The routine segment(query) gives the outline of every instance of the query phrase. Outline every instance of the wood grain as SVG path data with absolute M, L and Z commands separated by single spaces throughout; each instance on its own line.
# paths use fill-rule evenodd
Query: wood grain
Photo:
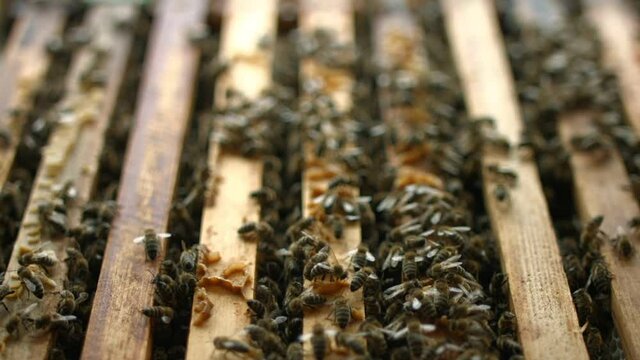
M 259 220 L 259 205 L 249 197 L 249 193 L 262 186 L 262 160 L 252 159 L 220 149 L 217 142 L 211 140 L 208 160 L 213 182 L 220 181 L 217 185 L 211 184 L 216 189 L 206 201 L 203 214 L 200 243 L 211 250 L 220 252 L 222 258 L 219 262 L 208 267 L 209 275 L 220 274 L 230 263 L 241 262 L 248 264 L 246 270 L 254 279 L 244 293 L 248 298 L 252 298 L 255 279 L 257 253 L 257 243 L 244 241 L 238 237 L 237 230 L 244 222 Z M 265 0 L 258 2 L 250 0 L 229 1 L 222 18 L 222 40 L 220 58 L 229 60 L 232 65 L 219 79 L 216 89 L 216 106 L 222 108 L 226 107 L 224 94 L 229 87 L 238 90 L 249 99 L 254 99 L 272 84 L 273 49 L 260 49 L 259 42 L 265 36 L 275 39 L 277 18 L 277 0 Z M 208 294 L 214 305 L 212 315 L 203 325 L 191 325 L 186 359 L 200 359 L 214 353 L 213 339 L 218 336 L 237 336 L 250 321 L 245 300 L 242 296 L 217 288 L 209 288 Z
M 503 269 L 508 274 L 511 304 L 518 319 L 518 331 L 525 357 L 532 359 L 587 359 L 588 355 L 581 334 L 551 221 L 535 164 L 513 154 L 506 156 L 486 152 L 483 156 L 483 166 L 496 163 L 511 169 L 518 174 L 518 183 L 510 191 L 510 202 L 507 210 L 494 198 L 492 192 L 494 184 L 487 172 L 483 171 L 485 197 L 493 229 L 497 236 Z M 490 116 L 495 119 L 498 132 L 503 135 L 514 145 L 518 143 L 522 124 L 512 79 L 492 2 L 488 0 L 442 0 L 448 33 L 454 50 L 454 57 L 462 79 L 467 106 L 471 116 Z
M 88 202 L 94 190 L 98 165 L 105 139 L 105 132 L 113 112 L 122 81 L 132 43 L 133 34 L 115 29 L 110 23 L 117 17 L 134 17 L 138 13 L 132 6 L 98 6 L 90 10 L 86 22 L 94 31 L 94 37 L 91 44 L 74 57 L 67 80 L 65 97 L 57 107 L 61 108 L 70 107 L 76 116 L 73 122 L 58 125 L 52 134 L 44 154 L 16 243 L 8 268 L 9 273 L 19 268 L 18 259 L 21 247 L 38 246 L 28 234 L 32 228 L 26 226 L 30 223 L 38 222 L 37 209 L 39 204 L 52 196 L 52 184 L 62 184 L 68 181 L 72 181 L 77 191 L 77 198 L 67 207 L 69 226 L 79 226 L 82 206 Z M 40 336 L 23 336 L 17 341 L 10 341 L 1 357 L 9 359 L 47 359 L 52 340 L 51 332 Z M 80 88 L 81 74 L 92 64 L 93 54 L 90 46 L 98 46 L 109 50 L 109 56 L 105 59 L 104 68 L 108 77 L 105 87 L 86 90 Z M 59 298 L 56 294 L 46 295 L 40 307 L 32 314 L 54 312 Z M 63 282 L 66 277 L 66 267 L 61 263 L 51 271 L 51 278 L 58 284 L 58 288 L 50 291 L 61 290 Z M 60 260 L 66 258 L 66 239 L 53 241 L 51 246 Z M 11 302 L 10 306 L 14 309 L 20 309 L 35 301 L 32 295 L 30 299 L 24 298 Z M 19 285 L 14 275 L 6 280 L 10 285 Z M 51 239 L 42 238 L 40 243 Z
M 617 75 L 617 79 L 620 86 L 620 93 L 629 123 L 637 135 L 640 135 L 640 103 L 638 99 L 640 95 L 640 49 L 637 38 L 639 18 L 637 13 L 623 2 L 619 0 L 585 0 L 587 13 L 598 32 L 603 46 L 605 64 Z
M 55 6 L 40 6 L 28 5 L 22 14 L 16 19 L 2 54 L 2 60 L 0 64 L 0 78 L 2 82 L 0 89 L 0 130 L 7 130 L 11 140 L 7 147 L 0 147 L 0 189 L 5 185 L 12 167 L 17 149 L 26 121 L 26 114 L 33 105 L 34 97 L 34 91 L 41 86 L 50 63 L 51 59 L 46 50 L 47 42 L 54 37 L 61 34 L 65 21 L 66 16 L 62 8 Z M 20 115 L 12 114 L 15 109 L 20 109 Z
M 207 0 L 186 0 L 181 1 L 161 1 L 152 30 L 145 71 L 134 121 L 135 125 L 127 152 L 118 197 L 119 212 L 114 220 L 106 249 L 91 316 L 82 355 L 82 359 L 148 359 L 151 354 L 150 321 L 140 313 L 141 309 L 152 305 L 154 288 L 149 279 L 149 271 L 155 274 L 165 251 L 154 262 L 146 261 L 143 246 L 133 243 L 134 238 L 141 235 L 145 228 L 152 228 L 159 232 L 165 231 L 176 181 L 180 156 L 194 96 L 194 86 L 200 51 L 190 43 L 189 34 L 194 27 L 204 22 L 207 9 Z
M 343 44 L 354 44 L 355 30 L 353 3 L 349 0 L 329 0 L 325 1 L 303 0 L 300 4 L 299 27 L 302 32 L 309 34 L 318 29 L 325 29 L 333 32 L 336 41 Z M 349 111 L 352 106 L 351 90 L 354 82 L 353 75 L 345 69 L 328 67 L 311 59 L 303 59 L 301 65 L 301 80 L 303 84 L 307 81 L 319 81 L 325 84 L 324 90 L 333 100 L 337 108 L 341 111 Z M 311 143 L 306 143 L 305 148 L 305 166 L 303 172 L 303 216 L 309 216 L 312 197 L 312 189 L 327 189 L 327 180 L 313 179 L 310 175 L 318 167 L 308 162 L 312 158 Z M 332 249 L 337 258 L 346 269 L 349 261 L 348 252 L 357 248 L 361 240 L 361 230 L 359 222 L 346 225 L 343 238 L 331 244 Z M 326 305 L 315 310 L 306 310 L 304 314 L 303 333 L 311 333 L 313 326 L 317 323 L 322 323 L 325 328 L 339 329 L 333 322 L 332 313 L 333 305 Z M 347 290 L 342 294 L 352 307 L 358 309 L 363 309 L 362 296 L 362 290 L 351 292 Z M 358 327 L 359 321 L 352 320 L 346 330 L 353 331 Z M 305 281 L 305 287 L 310 286 L 309 282 Z M 310 357 L 312 353 L 308 351 L 306 357 Z M 334 358 L 337 354 L 331 354 L 329 358 Z M 308 342 L 303 345 L 308 347 Z
M 629 232 L 627 223 L 632 217 L 640 215 L 640 210 L 630 189 L 630 180 L 618 151 L 613 148 L 608 161 L 599 162 L 587 153 L 575 151 L 570 145 L 572 136 L 583 135 L 593 130 L 592 115 L 586 112 L 576 112 L 562 116 L 559 125 L 559 132 L 565 146 L 571 153 L 570 163 L 572 169 L 576 200 L 582 221 L 586 223 L 594 217 L 600 215 L 605 216 L 601 229 L 611 236 L 616 236 L 618 226 Z M 637 253 L 629 260 L 619 259 L 611 243 L 605 243 L 601 249 L 610 270 L 613 274 L 612 285 L 612 301 L 611 305 L 615 324 L 618 330 L 626 357 L 630 359 L 640 359 L 640 314 L 637 310 L 640 306 L 640 258 Z

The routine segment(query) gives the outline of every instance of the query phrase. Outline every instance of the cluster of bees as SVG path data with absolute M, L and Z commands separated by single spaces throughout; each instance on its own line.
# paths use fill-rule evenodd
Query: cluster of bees
M 635 255 L 632 240 L 639 219 L 629 219 L 630 234 L 622 230 L 615 234 L 606 234 L 599 230 L 604 218 L 597 216 L 578 227 L 577 210 L 573 205 L 571 186 L 572 175 L 568 163 L 568 150 L 563 147 L 557 129 L 560 116 L 576 110 L 593 112 L 594 129 L 589 133 L 571 138 L 570 145 L 574 150 L 589 154 L 595 163 L 607 162 L 612 151 L 619 151 L 632 178 L 638 175 L 638 139 L 626 123 L 615 76 L 602 65 L 601 45 L 596 41 L 598 35 L 579 12 L 566 11 L 570 16 L 563 27 L 555 30 L 521 29 L 509 3 L 505 2 L 501 8 L 501 22 L 523 109 L 526 128 L 522 138 L 533 148 L 547 198 L 556 205 L 551 214 L 557 231 L 565 269 L 580 323 L 584 328 L 583 335 L 590 355 L 595 358 L 624 358 L 611 316 L 610 281 L 611 277 L 599 249 L 606 241 L 612 244 L 622 262 Z

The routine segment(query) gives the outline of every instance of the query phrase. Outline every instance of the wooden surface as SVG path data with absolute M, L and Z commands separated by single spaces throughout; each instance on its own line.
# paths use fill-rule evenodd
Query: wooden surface
M 90 10 L 86 22 L 94 31 L 94 38 L 91 44 L 74 57 L 67 80 L 66 95 L 59 105 L 60 108 L 71 107 L 77 116 L 72 122 L 59 125 L 52 134 L 44 154 L 16 243 L 8 268 L 8 272 L 15 271 L 18 267 L 19 248 L 23 246 L 38 246 L 27 234 L 32 230 L 26 224 L 38 222 L 37 207 L 44 200 L 51 198 L 52 192 L 51 184 L 61 184 L 72 180 L 77 192 L 77 199 L 67 207 L 69 226 L 77 226 L 80 222 L 81 208 L 90 198 L 93 191 L 101 152 L 103 147 L 105 132 L 110 120 L 121 85 L 132 42 L 133 34 L 115 29 L 108 19 L 124 16 L 134 17 L 137 11 L 132 6 L 98 6 Z M 48 332 L 41 336 L 22 336 L 19 341 L 10 341 L 1 356 L 8 359 L 47 359 L 52 335 Z M 92 46 L 98 46 L 109 50 L 110 55 L 105 60 L 104 69 L 109 76 L 105 87 L 91 89 L 87 91 L 79 88 L 81 74 L 91 63 L 93 56 Z M 59 298 L 55 293 L 46 296 L 37 311 L 44 313 L 54 311 Z M 59 285 L 56 290 L 60 290 L 66 275 L 66 268 L 60 263 L 51 271 L 51 278 Z M 54 240 L 50 247 L 56 252 L 58 259 L 66 259 L 66 240 Z M 14 310 L 20 309 L 35 301 L 32 295 L 29 299 L 22 299 L 9 303 Z M 20 282 L 13 275 L 5 280 L 11 285 L 16 285 Z M 51 240 L 42 237 L 41 242 Z
M 11 143 L 5 148 L 0 147 L 0 188 L 3 187 L 9 175 L 26 119 L 26 112 L 32 107 L 34 91 L 41 85 L 51 61 L 46 49 L 47 42 L 54 37 L 61 34 L 65 21 L 65 15 L 62 8 L 54 6 L 28 6 L 15 22 L 2 54 L 2 60 L 0 64 L 0 78 L 2 82 L 0 89 L 0 130 L 7 130 L 11 137 Z M 22 109 L 22 116 L 15 116 L 11 114 L 13 109 Z
M 566 148 L 571 152 L 571 166 L 573 175 L 577 208 L 584 223 L 598 215 L 603 215 L 605 219 L 602 228 L 608 235 L 615 236 L 619 225 L 628 231 L 627 222 L 631 217 L 640 215 L 640 211 L 632 193 L 624 189 L 630 188 L 629 177 L 618 152 L 613 150 L 610 161 L 597 163 L 587 154 L 571 151 L 570 140 L 573 136 L 583 134 L 593 129 L 591 115 L 585 111 L 562 115 L 558 129 Z M 634 19 L 617 0 L 603 2 L 597 1 L 589 1 L 591 7 L 589 13 L 599 29 L 608 55 L 608 61 L 618 74 L 622 90 L 623 103 L 631 123 L 638 133 L 640 122 L 640 112 L 633 94 L 640 94 L 640 89 L 634 81 L 640 81 L 640 68 L 632 57 L 634 44 L 635 24 Z M 612 282 L 612 308 L 614 319 L 622 342 L 626 357 L 633 359 L 640 359 L 640 314 L 636 311 L 640 306 L 640 261 L 637 256 L 629 261 L 620 261 L 610 244 L 604 244 L 602 251 L 610 270 L 614 275 Z M 522 19 L 525 24 L 547 29 L 545 19 L 551 14 L 560 21 L 554 26 L 559 26 L 564 19 L 558 3 L 552 1 L 554 7 L 549 7 L 546 14 L 541 13 L 531 17 Z M 536 2 L 538 0 L 520 0 L 520 3 Z
M 244 222 L 259 220 L 259 205 L 248 196 L 250 192 L 262 186 L 262 160 L 248 158 L 222 150 L 215 141 L 211 141 L 208 161 L 212 176 L 211 181 L 222 181 L 215 186 L 216 190 L 206 201 L 203 216 L 200 242 L 211 250 L 221 252 L 221 262 L 208 266 L 209 275 L 220 274 L 230 263 L 243 262 L 247 264 L 246 271 L 253 276 L 253 283 L 248 285 L 244 295 L 252 299 L 256 267 L 257 243 L 240 240 L 236 231 Z M 219 78 L 216 90 L 216 107 L 225 108 L 224 94 L 227 88 L 236 89 L 251 99 L 257 98 L 261 91 L 269 87 L 272 80 L 273 49 L 259 49 L 259 42 L 265 35 L 275 39 L 277 16 L 277 0 L 264 0 L 257 2 L 250 0 L 230 1 L 222 19 L 222 38 L 220 58 L 231 60 L 232 67 Z M 187 350 L 187 359 L 201 359 L 210 356 L 214 350 L 212 339 L 218 336 L 237 336 L 250 321 L 246 301 L 242 296 L 217 288 L 209 288 L 208 294 L 214 305 L 211 318 L 199 326 L 191 325 Z
M 630 180 L 618 151 L 612 150 L 609 161 L 598 162 L 589 154 L 573 151 L 569 141 L 573 136 L 586 134 L 593 126 L 591 116 L 585 112 L 578 112 L 562 116 L 559 126 L 559 131 L 566 148 L 571 152 L 570 162 L 573 173 L 576 200 L 582 221 L 586 223 L 595 216 L 604 215 L 604 221 L 601 229 L 612 237 L 616 235 L 618 226 L 629 232 L 627 223 L 633 216 L 640 216 L 640 210 L 630 190 Z M 614 320 L 621 339 L 626 359 L 640 359 L 640 313 L 636 310 L 640 309 L 640 258 L 637 253 L 629 260 L 620 259 L 610 243 L 605 243 L 601 249 L 609 269 L 613 273 L 612 286 L 612 309 Z M 633 241 L 636 246 L 638 241 Z
M 581 334 L 555 236 L 535 164 L 531 161 L 522 160 L 515 154 L 505 156 L 486 152 L 483 156 L 483 166 L 496 163 L 514 170 L 518 175 L 518 182 L 510 191 L 510 204 L 506 210 L 492 195 L 493 184 L 487 173 L 483 174 L 485 181 L 484 190 L 493 229 L 497 236 L 503 268 L 508 275 L 512 307 L 518 318 L 518 331 L 525 358 L 534 359 L 587 359 L 588 355 Z M 498 26 L 493 2 L 488 0 L 442 0 L 449 35 L 454 51 L 454 55 L 462 80 L 467 106 L 471 116 L 491 116 L 495 118 L 497 130 L 515 146 L 518 142 L 522 124 L 511 76 Z
M 352 2 L 348 0 L 330 0 L 324 1 L 304 0 L 300 2 L 299 26 L 302 33 L 310 34 L 316 29 L 326 29 L 334 32 L 336 41 L 343 44 L 354 44 L 355 28 L 353 6 Z M 321 80 L 325 85 L 323 91 L 331 97 L 339 110 L 344 111 L 349 111 L 352 105 L 351 91 L 354 80 L 352 74 L 345 69 L 330 68 L 310 59 L 303 59 L 301 65 L 301 82 L 312 80 Z M 330 244 L 338 260 L 347 269 L 349 260 L 347 253 L 357 248 L 361 240 L 361 230 L 359 222 L 346 225 L 343 238 Z M 310 144 L 305 144 L 305 167 L 303 171 L 303 216 L 309 215 L 311 200 L 311 188 L 326 189 L 328 180 L 311 179 L 310 175 L 316 167 L 307 163 L 311 153 Z M 333 305 L 329 304 L 314 310 L 306 310 L 304 314 L 303 333 L 311 333 L 315 323 L 322 323 L 327 328 L 340 329 L 334 324 L 332 315 Z M 348 289 L 342 294 L 353 308 L 363 309 L 362 298 L 362 290 L 351 293 Z M 358 321 L 353 320 L 347 328 L 348 331 L 355 331 L 358 326 Z M 306 356 L 311 356 L 308 341 L 304 345 L 309 351 Z M 309 282 L 305 281 L 305 287 L 310 286 Z
M 82 359 L 147 359 L 151 356 L 150 320 L 141 314 L 142 309 L 152 305 L 154 286 L 149 280 L 149 271 L 155 274 L 164 254 L 163 248 L 155 262 L 146 261 L 143 246 L 132 242 L 134 238 L 143 234 L 145 228 L 151 228 L 162 233 L 166 228 L 177 176 L 179 161 L 187 125 L 189 120 L 200 51 L 190 43 L 189 37 L 190 31 L 205 20 L 207 5 L 206 0 L 160 1 L 150 41 L 135 120 L 134 128 L 127 151 L 118 197 L 119 212 L 114 220 L 106 249 L 85 342 Z
M 633 128 L 636 134 L 640 135 L 640 88 L 640 46 L 638 46 L 639 16 L 633 9 L 620 0 L 584 0 L 588 15 L 599 34 L 604 49 L 605 62 L 614 72 L 620 85 L 620 92 L 629 123 Z

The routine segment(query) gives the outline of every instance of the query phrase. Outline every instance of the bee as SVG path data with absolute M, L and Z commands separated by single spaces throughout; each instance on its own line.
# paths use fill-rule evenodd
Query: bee
M 589 325 L 586 329 L 583 335 L 584 336 L 586 345 L 589 353 L 592 357 L 597 358 L 604 350 L 605 345 L 604 341 L 600 332 L 596 327 Z
M 563 258 L 563 262 L 564 268 L 571 288 L 575 288 L 583 284 L 586 277 L 585 270 L 583 265 L 581 261 L 575 254 L 569 254 Z
M 244 328 L 244 332 L 248 334 L 252 341 L 260 346 L 263 352 L 268 353 L 276 353 L 282 355 L 286 355 L 286 345 L 283 343 L 281 338 L 272 331 L 268 330 L 264 327 L 257 325 L 249 325 Z M 277 326 L 280 321 L 286 321 L 286 316 L 283 320 L 276 320 L 275 328 L 274 331 L 278 331 Z
M 375 269 L 371 267 L 364 267 L 359 270 L 352 276 L 350 286 L 350 291 L 354 292 L 360 289 L 364 285 L 368 278 L 373 278 L 377 279 L 377 275 L 375 273 Z
M 153 229 L 146 229 L 143 236 L 136 237 L 133 241 L 136 243 L 143 243 L 145 248 L 145 253 L 148 260 L 154 261 L 157 257 L 160 247 L 160 239 L 172 237 L 170 233 L 158 233 L 157 235 Z
M 78 305 L 79 305 L 86 301 L 89 297 L 88 293 L 84 292 L 80 293 L 77 298 L 71 291 L 66 290 L 62 290 L 59 294 L 61 298 L 57 306 L 57 310 L 59 314 L 64 315 L 70 315 L 74 313 Z
M 611 239 L 612 244 L 618 255 L 621 259 L 627 260 L 632 257 L 635 251 L 634 247 L 625 231 L 624 231 L 622 227 L 618 227 L 617 231 L 617 235 Z
M 174 261 L 170 260 L 164 260 L 161 264 L 160 269 L 160 273 L 168 276 L 172 278 L 172 279 L 176 279 L 178 277 L 179 271 L 177 264 Z
M 342 265 L 338 264 L 334 264 L 332 265 L 327 262 L 321 262 L 315 265 L 314 265 L 310 272 L 309 276 L 309 280 L 315 280 L 319 278 L 323 280 L 328 276 L 330 276 L 331 280 L 343 280 L 347 278 L 347 273 Z
M 31 324 L 35 330 L 43 330 L 66 329 L 70 329 L 70 322 L 76 320 L 76 316 L 72 315 L 63 315 L 56 313 L 52 314 L 45 314 L 38 317 L 27 319 L 27 323 Z
M 584 323 L 589 317 L 593 311 L 593 302 L 591 297 L 585 288 L 581 288 L 573 292 L 572 296 L 577 312 L 580 323 Z
M 33 294 L 39 299 L 42 299 L 44 295 L 44 286 L 42 280 L 32 271 L 26 266 L 20 266 L 17 272 L 23 285 Z
M 515 314 L 509 311 L 504 311 L 501 315 L 498 321 L 498 330 L 499 334 L 514 334 L 517 329 L 517 322 Z
M 349 251 L 346 255 L 350 257 L 349 267 L 353 268 L 356 272 L 361 269 L 368 265 L 368 263 L 371 263 L 375 262 L 375 256 L 369 252 L 368 245 L 362 244 L 357 247 L 359 248 Z
M 499 202 L 505 204 L 510 200 L 510 196 L 508 188 L 503 184 L 499 183 L 494 185 L 493 190 L 492 192 L 495 199 Z
M 244 240 L 253 241 L 258 240 L 270 243 L 274 240 L 275 235 L 274 230 L 268 223 L 264 222 L 249 222 L 242 225 L 237 231 L 238 235 Z
M 153 306 L 151 307 L 147 307 L 142 310 L 143 315 L 153 319 L 160 319 L 163 323 L 168 324 L 173 320 L 174 316 L 174 312 L 173 308 L 165 306 Z
M 309 340 L 311 344 L 312 352 L 313 355 L 316 360 L 323 360 L 329 351 L 330 345 L 330 337 L 335 336 L 335 331 L 330 329 L 326 329 L 319 323 L 314 324 L 313 329 L 311 334 L 303 334 L 299 340 L 303 342 Z
M 403 281 L 413 280 L 417 278 L 418 272 L 417 261 L 421 261 L 423 257 L 417 257 L 414 251 L 407 251 L 404 255 L 404 259 L 402 262 L 402 275 Z
M 384 290 L 383 295 L 385 301 L 391 301 L 411 291 L 412 289 L 421 287 L 421 283 L 416 280 L 411 281 L 405 281 L 400 284 L 392 286 Z
M 351 320 L 351 307 L 348 302 L 344 297 L 340 296 L 334 300 L 334 309 L 333 313 L 335 322 L 340 328 L 345 329 Z
M 183 271 L 190 272 L 194 271 L 197 263 L 198 253 L 198 249 L 197 244 L 191 248 L 183 251 L 180 256 L 179 264 Z
M 7 312 L 9 312 L 8 308 L 4 302 L 4 298 L 15 293 L 15 290 L 11 289 L 9 285 L 7 284 L 4 284 L 0 285 L 0 304 L 4 307 Z
M 605 262 L 602 258 L 598 258 L 594 260 L 591 266 L 589 277 L 586 284 L 585 288 L 588 288 L 591 284 L 595 288 L 597 292 L 608 295 L 610 292 L 611 280 L 612 276 L 607 267 Z
M 362 337 L 344 332 L 337 332 L 335 336 L 335 341 L 337 346 L 345 348 L 349 350 L 353 353 L 357 355 L 365 355 L 367 352 L 366 345 L 366 341 Z
M 41 225 L 42 231 L 48 236 L 55 237 L 63 235 L 67 232 L 67 218 L 66 209 L 60 200 L 59 203 L 47 202 L 40 203 L 37 208 L 38 217 Z
M 518 178 L 516 172 L 511 169 L 500 166 L 496 164 L 488 164 L 485 168 L 490 175 L 497 180 L 504 181 L 507 185 L 512 185 L 516 183 Z
M 272 189 L 268 187 L 263 187 L 250 193 L 250 197 L 254 199 L 259 203 L 261 207 L 266 207 L 264 206 L 275 202 L 278 198 L 277 193 Z
M 603 239 L 606 238 L 606 235 L 600 228 L 605 218 L 601 215 L 599 215 L 594 217 L 586 224 L 581 233 L 580 238 L 580 243 L 583 248 L 588 249 L 599 248 L 600 245 Z
M 375 318 L 379 317 L 382 313 L 382 309 L 377 297 L 375 296 L 366 296 L 363 298 L 363 302 L 365 313 L 368 319 L 369 318 Z
M 420 234 L 420 236 L 426 237 L 427 239 L 432 238 L 442 239 L 454 242 L 456 244 L 463 244 L 465 241 L 465 234 L 471 231 L 470 227 L 466 226 L 452 226 L 438 225 Z
M 234 353 L 235 354 L 240 354 L 249 358 L 258 360 L 264 358 L 262 351 L 253 347 L 247 343 L 227 337 L 220 336 L 213 339 L 214 347 L 218 350 L 222 350 Z
M 304 354 L 302 345 L 298 342 L 294 342 L 290 343 L 287 349 L 286 360 L 302 360 Z
M 4 327 L 8 334 L 10 338 L 16 339 L 20 337 L 20 328 L 25 326 L 27 315 L 31 312 L 37 307 L 37 303 L 34 303 L 19 311 L 14 312 L 10 314 L 5 322 Z
M 514 339 L 512 335 L 507 335 L 503 334 L 496 338 L 496 344 L 498 348 L 504 353 L 511 354 L 521 354 L 522 352 L 521 346 L 518 341 Z
M 447 274 L 447 272 L 452 271 L 456 269 L 461 269 L 462 262 L 456 261 L 460 259 L 461 255 L 458 254 L 447 259 L 439 263 L 436 263 L 431 266 L 429 270 L 429 275 L 435 278 L 438 278 L 442 276 Z
M 21 266 L 26 266 L 31 264 L 35 264 L 40 266 L 44 268 L 49 267 L 55 266 L 58 262 L 58 258 L 53 250 L 35 251 L 28 250 L 19 257 L 18 262 Z
M 67 258 L 63 261 L 66 263 L 68 271 L 68 278 L 75 278 L 83 280 L 86 280 L 90 274 L 89 265 L 87 260 L 82 253 L 77 249 L 73 247 L 68 247 L 66 250 L 67 254 Z
M 327 299 L 325 296 L 319 295 L 311 291 L 307 290 L 301 294 L 299 298 L 302 302 L 303 305 L 307 307 L 313 308 L 317 307 L 326 303 Z
M 249 299 L 248 301 L 247 299 L 247 305 L 251 311 L 257 318 L 261 318 L 265 315 L 266 311 L 266 307 L 261 301 L 253 299 Z
M 592 153 L 597 154 L 599 160 L 605 160 L 609 157 L 610 151 L 610 146 L 603 136 L 603 135 L 597 132 L 593 132 L 583 135 L 579 135 L 573 136 L 570 140 L 571 145 L 575 150 L 579 151 Z
M 404 337 L 406 339 L 407 345 L 412 355 L 412 358 L 420 359 L 424 355 L 428 353 L 428 347 L 430 347 L 429 340 L 424 333 L 428 332 L 432 332 L 436 329 L 435 325 L 429 324 L 421 324 L 419 320 L 415 319 L 409 319 L 405 328 L 397 331 L 384 330 L 394 339 L 400 339 Z

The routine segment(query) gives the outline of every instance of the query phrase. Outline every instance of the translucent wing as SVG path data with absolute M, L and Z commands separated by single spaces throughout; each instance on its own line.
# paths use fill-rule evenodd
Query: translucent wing
M 140 236 L 133 239 L 133 241 L 134 243 L 139 244 L 143 242 L 145 237 L 146 236 Z
M 157 237 L 160 238 L 167 238 L 171 237 L 171 234 L 169 233 L 161 233 L 157 234 Z

